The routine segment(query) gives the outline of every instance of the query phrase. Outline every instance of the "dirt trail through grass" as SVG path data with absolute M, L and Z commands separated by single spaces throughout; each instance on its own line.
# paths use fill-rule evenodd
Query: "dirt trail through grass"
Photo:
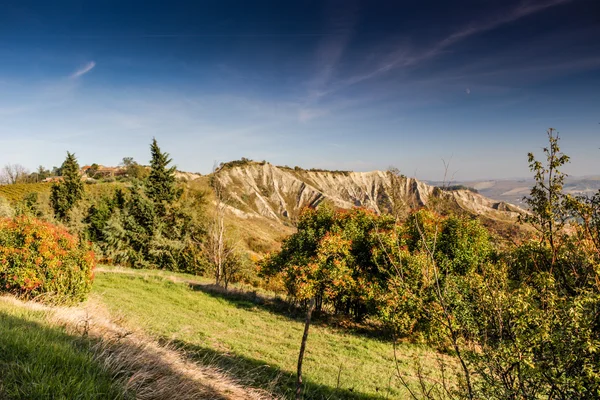
M 41 313 L 43 324 L 50 328 L 61 328 L 74 337 L 84 337 L 89 340 L 92 356 L 115 380 L 122 384 L 125 399 L 132 396 L 138 399 L 172 399 L 176 400 L 201 399 L 264 399 L 273 398 L 264 391 L 245 388 L 216 368 L 198 364 L 188 360 L 181 352 L 167 345 L 162 345 L 141 332 L 123 328 L 109 315 L 104 307 L 94 301 L 89 301 L 78 307 L 52 307 L 30 302 L 24 302 L 9 296 L 0 296 L 3 308 L 17 310 L 22 309 L 35 311 Z

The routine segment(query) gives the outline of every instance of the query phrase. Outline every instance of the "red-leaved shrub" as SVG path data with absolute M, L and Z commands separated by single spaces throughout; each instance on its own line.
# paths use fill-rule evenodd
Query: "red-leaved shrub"
M 72 303 L 84 300 L 91 289 L 95 264 L 94 254 L 86 243 L 82 243 L 63 228 L 30 217 L 18 217 L 13 219 L 8 218 L 0 219 L 0 292 L 7 292 L 29 299 L 35 298 L 64 303 Z

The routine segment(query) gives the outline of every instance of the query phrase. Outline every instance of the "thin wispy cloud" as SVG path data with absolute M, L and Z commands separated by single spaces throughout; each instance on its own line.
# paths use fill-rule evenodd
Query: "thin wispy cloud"
M 352 38 L 358 18 L 358 3 L 354 1 L 330 0 L 327 6 L 326 15 L 326 21 L 327 29 L 334 33 L 323 38 L 319 43 L 316 54 L 317 71 L 310 84 L 310 90 L 309 99 L 316 99 L 320 97 L 334 75 L 339 64 Z
M 439 41 L 424 50 L 416 51 L 411 46 L 403 46 L 392 53 L 386 56 L 384 61 L 380 63 L 377 67 L 369 71 L 349 78 L 337 87 L 329 91 L 330 93 L 375 77 L 394 69 L 405 67 L 409 67 L 437 56 L 446 51 L 452 46 L 457 44 L 473 36 L 489 31 L 550 8 L 571 2 L 572 0 L 551 0 L 547 1 L 523 1 L 508 12 L 496 17 L 473 23 L 453 33 Z
M 518 6 L 511 10 L 506 14 L 478 23 L 473 24 L 465 28 L 454 33 L 438 43 L 429 53 L 436 54 L 447 47 L 463 40 L 477 34 L 492 30 L 503 25 L 514 22 L 520 19 L 539 12 L 549 8 L 570 2 L 573 0 L 553 0 L 549 1 L 527 1 L 521 2 Z
M 320 99 L 329 93 L 331 82 L 334 77 L 354 34 L 359 14 L 358 2 L 354 0 L 330 0 L 325 10 L 325 21 L 326 29 L 332 33 L 324 37 L 319 43 L 316 50 L 315 67 L 316 71 L 308 83 L 308 95 L 298 111 L 298 119 L 302 124 L 329 114 L 329 110 L 316 106 Z
M 72 79 L 77 79 L 84 75 L 88 73 L 96 66 L 96 62 L 94 61 L 90 61 L 83 66 L 78 69 L 70 75 L 71 80 Z

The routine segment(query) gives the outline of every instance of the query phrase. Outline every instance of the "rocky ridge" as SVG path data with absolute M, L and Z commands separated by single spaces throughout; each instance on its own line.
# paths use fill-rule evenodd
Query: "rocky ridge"
M 260 216 L 286 223 L 294 220 L 305 206 L 314 207 L 327 200 L 340 208 L 364 207 L 380 213 L 390 210 L 395 201 L 416 207 L 427 205 L 435 199 L 444 199 L 456 207 L 467 212 L 503 221 L 515 220 L 523 210 L 511 204 L 499 201 L 495 201 L 468 190 L 445 191 L 412 178 L 397 176 L 385 171 L 360 172 L 338 171 L 305 170 L 297 168 L 278 167 L 266 162 L 247 162 L 241 165 L 225 166 L 215 173 L 215 178 L 225 189 L 229 204 L 237 215 Z

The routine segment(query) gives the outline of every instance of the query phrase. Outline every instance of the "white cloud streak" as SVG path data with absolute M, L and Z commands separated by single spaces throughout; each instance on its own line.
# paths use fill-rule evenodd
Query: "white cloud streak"
M 574 0 L 551 0 L 547 1 L 531 0 L 525 0 L 505 14 L 496 17 L 482 22 L 474 23 L 449 35 L 425 50 L 416 52 L 410 48 L 401 48 L 390 54 L 386 58 L 378 67 L 367 72 L 352 77 L 348 79 L 339 86 L 329 91 L 330 93 L 375 77 L 393 69 L 412 66 L 436 56 L 446 51 L 450 47 L 469 38 L 478 34 L 493 30 L 503 25 L 511 23 L 528 16 L 542 11 L 546 9 L 568 3 Z
M 70 75 L 71 80 L 72 79 L 77 79 L 84 75 L 88 73 L 96 66 L 96 62 L 94 61 L 90 61 L 80 68 L 78 69 Z
M 321 93 L 335 74 L 337 67 L 341 60 L 354 32 L 355 26 L 358 19 L 358 5 L 356 1 L 340 0 L 330 1 L 327 8 L 327 25 L 328 29 L 333 30 L 335 34 L 326 36 L 319 44 L 316 55 L 317 67 L 317 72 L 311 83 L 311 92 L 310 97 L 311 99 L 320 97 Z
M 354 0 L 330 0 L 325 10 L 325 22 L 328 29 L 334 32 L 320 41 L 317 47 L 315 60 L 316 72 L 308 84 L 308 94 L 302 106 L 298 111 L 298 121 L 305 123 L 330 113 L 328 109 L 320 108 L 316 105 L 320 99 L 328 94 L 331 80 L 335 77 L 338 67 L 353 36 L 359 15 L 359 3 Z

